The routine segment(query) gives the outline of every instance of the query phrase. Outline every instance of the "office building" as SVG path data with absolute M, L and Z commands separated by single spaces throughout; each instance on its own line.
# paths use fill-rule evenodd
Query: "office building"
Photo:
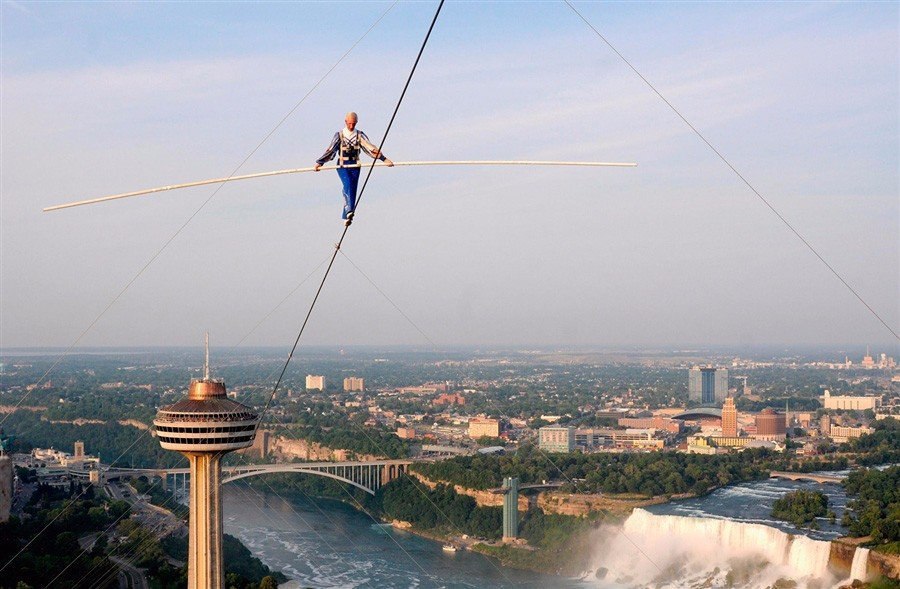
M 868 427 L 851 427 L 832 425 L 830 431 L 830 437 L 837 443 L 846 443 L 851 439 L 858 438 L 863 435 L 872 433 L 872 429 Z
M 306 375 L 306 390 L 318 390 L 322 391 L 325 389 L 325 385 L 324 376 L 318 375 Z
M 738 436 L 737 417 L 737 412 L 733 397 L 726 397 L 722 410 L 722 436 L 728 438 Z
M 605 449 L 613 446 L 619 449 L 631 448 L 653 450 L 665 448 L 665 439 L 657 429 L 645 429 L 631 428 L 623 430 L 604 428 L 593 428 L 591 429 L 577 429 L 574 434 L 576 446 L 588 451 L 596 451 Z
M 575 428 L 563 426 L 548 426 L 539 428 L 539 448 L 547 452 L 563 453 L 572 452 L 575 448 L 576 443 L 575 436 Z
M 345 392 L 365 392 L 364 382 L 364 378 L 353 377 L 349 377 L 344 379 L 343 384 L 343 388 Z M 309 385 L 306 386 L 309 388 Z M 322 384 L 324 385 L 324 381 Z
M 724 402 L 728 392 L 728 373 L 727 369 L 708 366 L 704 367 L 694 366 L 689 370 L 689 400 L 704 405 L 712 405 Z
M 499 437 L 499 420 L 490 418 L 479 418 L 471 418 L 468 423 L 468 437 L 475 439 L 483 437 Z
M 190 477 L 188 563 L 188 589 L 223 589 L 225 582 L 223 564 L 223 534 L 221 486 L 221 458 L 229 452 L 249 447 L 253 443 L 258 416 L 252 409 L 228 398 L 224 382 L 209 377 L 208 342 L 204 378 L 192 380 L 187 398 L 159 410 L 153 423 L 162 449 L 178 451 L 188 458 L 190 465 Z

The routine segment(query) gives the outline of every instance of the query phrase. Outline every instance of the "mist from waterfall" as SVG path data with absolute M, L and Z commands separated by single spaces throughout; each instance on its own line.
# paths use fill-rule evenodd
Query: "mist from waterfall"
M 829 589 L 841 580 L 829 571 L 830 542 L 792 535 L 770 526 L 723 519 L 654 514 L 642 509 L 635 509 L 621 528 L 609 527 L 598 531 L 594 539 L 596 546 L 594 565 L 589 575 L 598 588 L 627 587 L 652 587 L 656 589 L 696 589 L 714 587 L 727 587 L 753 589 L 780 586 L 794 586 L 800 589 Z

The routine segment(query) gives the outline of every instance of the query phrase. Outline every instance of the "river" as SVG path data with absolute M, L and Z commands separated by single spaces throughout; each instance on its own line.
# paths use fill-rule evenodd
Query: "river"
M 839 521 L 847 500 L 840 486 L 791 481 L 767 480 L 719 489 L 705 497 L 636 510 L 622 528 L 602 528 L 587 540 L 596 546 L 596 563 L 583 579 L 567 579 L 506 568 L 479 554 L 468 552 L 446 553 L 441 544 L 373 522 L 369 517 L 338 501 L 285 499 L 255 487 L 225 486 L 224 491 L 225 531 L 240 538 L 252 552 L 273 569 L 280 570 L 294 580 L 288 587 L 341 588 L 514 588 L 604 589 L 622 587 L 655 587 L 684 588 L 733 586 L 751 589 L 770 586 L 779 579 L 792 579 L 800 587 L 833 587 L 840 579 L 826 573 L 829 540 L 842 535 L 840 527 L 822 518 L 819 531 L 800 530 L 769 517 L 773 501 L 788 491 L 808 487 L 826 492 Z
M 581 582 L 501 567 L 493 560 L 476 553 L 464 551 L 449 553 L 443 551 L 441 544 L 375 522 L 368 516 L 340 502 L 325 500 L 285 499 L 254 487 L 223 486 L 223 506 L 225 518 L 225 532 L 238 537 L 253 553 L 274 570 L 280 570 L 296 582 L 287 587 L 339 588 L 482 589 L 542 588 L 583 588 L 591 586 Z

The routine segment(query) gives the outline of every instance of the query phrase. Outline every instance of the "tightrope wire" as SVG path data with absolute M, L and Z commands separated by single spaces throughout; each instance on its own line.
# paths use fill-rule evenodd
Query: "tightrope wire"
M 348 232 L 350 225 L 349 221 L 345 225 L 325 272 L 308 310 L 300 329 L 272 391 L 260 416 L 259 424 L 268 410 L 294 354 L 329 275 L 341 246 Z M 378 153 L 380 154 L 402 103 L 437 20 L 445 0 L 440 0 L 433 18 L 394 110 L 378 148 Z M 356 204 L 357 210 L 375 166 L 375 160 L 373 159 L 359 193 Z

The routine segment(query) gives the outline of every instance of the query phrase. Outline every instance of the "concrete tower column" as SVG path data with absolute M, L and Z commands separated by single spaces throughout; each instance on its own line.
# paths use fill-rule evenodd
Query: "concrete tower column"
M 222 546 L 222 500 L 220 492 L 221 480 L 221 455 L 217 453 L 185 454 L 190 462 L 191 477 L 190 496 L 191 517 L 189 523 L 189 568 L 188 589 L 218 589 L 224 587 L 224 570 Z

